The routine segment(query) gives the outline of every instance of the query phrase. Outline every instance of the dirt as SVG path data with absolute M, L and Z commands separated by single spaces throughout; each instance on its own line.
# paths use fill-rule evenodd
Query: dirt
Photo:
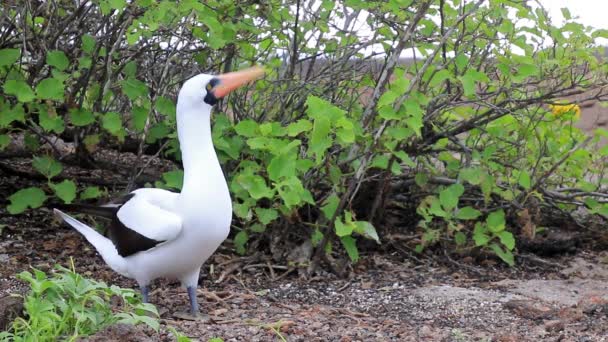
M 228 245 L 222 248 L 204 267 L 198 301 L 213 320 L 208 323 L 195 322 L 173 319 L 173 313 L 187 309 L 187 294 L 175 283 L 160 279 L 154 284 L 151 299 L 161 313 L 162 330 L 157 333 L 141 327 L 118 326 L 106 329 L 95 336 L 82 340 L 99 341 L 173 341 L 169 326 L 201 342 L 217 336 L 229 341 L 412 341 L 608 341 L 608 254 L 579 251 L 576 255 L 559 257 L 545 260 L 562 267 L 540 267 L 523 259 L 516 268 L 505 268 L 500 265 L 482 267 L 462 261 L 446 264 L 428 259 L 417 261 L 391 254 L 362 256 L 364 261 L 355 266 L 348 279 L 340 279 L 330 274 L 323 274 L 307 281 L 291 274 L 277 281 L 283 272 L 279 266 L 233 255 Z M 24 286 L 14 279 L 13 275 L 32 266 L 48 271 L 55 262 L 67 265 L 72 256 L 80 273 L 120 286 L 135 287 L 132 281 L 114 274 L 78 234 L 53 222 L 50 213 L 42 209 L 30 217 L 25 217 L 32 225 L 29 230 L 5 228 L 1 237 L 0 254 L 8 255 L 8 260 L 0 271 L 0 297 L 24 290 Z

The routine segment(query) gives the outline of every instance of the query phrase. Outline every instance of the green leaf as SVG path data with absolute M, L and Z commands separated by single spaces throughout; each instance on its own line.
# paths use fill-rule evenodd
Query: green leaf
M 457 245 L 460 246 L 464 245 L 466 242 L 466 235 L 462 232 L 458 231 L 454 236 L 454 239 Z
M 310 131 L 312 129 L 313 125 L 310 120 L 304 120 L 302 119 L 287 126 L 287 134 L 292 137 L 296 136 L 301 133 Z
M 490 240 L 492 238 L 487 234 L 487 230 L 486 227 L 482 224 L 478 222 L 477 222 L 474 229 L 473 234 L 473 238 L 476 244 L 476 246 L 486 246 Z
M 149 110 L 143 107 L 138 106 L 134 106 L 132 109 L 131 117 L 131 121 L 133 128 L 134 128 L 138 131 L 143 131 L 149 114 Z
M 465 180 L 466 181 L 473 185 L 478 185 L 481 183 L 482 177 L 482 171 L 481 169 L 477 167 L 472 167 L 474 168 L 467 168 L 461 169 L 459 174 L 460 174 L 461 179 Z
M 429 179 L 427 174 L 425 173 L 420 172 L 415 174 L 415 182 L 419 187 L 423 187 L 424 186 L 428 183 Z
M 264 225 L 267 225 L 279 217 L 278 211 L 275 209 L 269 208 L 271 209 L 261 208 L 256 208 L 254 209 L 259 221 Z
M 121 86 L 124 94 L 125 94 L 133 101 L 140 97 L 146 97 L 148 94 L 148 88 L 145 83 L 134 78 L 129 78 L 121 82 Z
M 85 190 L 81 192 L 80 197 L 80 198 L 84 200 L 89 199 L 95 199 L 101 197 L 103 193 L 102 192 L 99 187 L 95 186 L 90 186 L 86 188 L 85 189 Z
M 448 211 L 454 209 L 457 205 L 459 201 L 460 196 L 464 193 L 464 187 L 460 184 L 453 184 L 441 191 L 439 195 L 440 202 L 443 208 Z
M 400 150 L 393 153 L 399 160 L 407 166 L 414 168 L 416 165 L 416 164 L 409 156 L 405 151 Z
M 332 194 L 323 202 L 325 203 L 321 208 L 321 210 L 326 218 L 330 221 L 332 219 L 338 206 L 340 200 L 336 194 Z
M 481 212 L 469 206 L 463 208 L 459 208 L 456 218 L 462 220 L 472 220 L 477 218 L 481 216 Z
M 341 142 L 348 144 L 353 143 L 355 140 L 354 124 L 347 118 L 344 117 L 337 120 L 336 124 L 338 128 L 336 131 L 336 135 Z
M 167 187 L 174 188 L 174 189 L 181 190 L 183 186 L 183 179 L 184 175 L 183 170 L 172 170 L 174 171 L 170 171 L 163 173 L 162 177 Z
M 381 107 L 378 109 L 378 113 L 380 117 L 386 120 L 394 120 L 401 119 L 402 115 L 395 110 L 393 106 L 389 105 Z
M 514 78 L 518 81 L 522 82 L 525 78 L 533 76 L 537 76 L 539 74 L 539 70 L 537 66 L 533 64 L 522 64 L 518 66 L 518 71 Z
M 235 236 L 233 241 L 235 245 L 236 249 L 236 252 L 241 255 L 244 255 L 246 252 L 246 245 L 248 241 L 248 235 L 247 231 L 243 230 L 240 230 Z
M 95 121 L 95 117 L 92 112 L 89 111 L 83 108 L 74 108 L 69 111 L 70 122 L 71 121 L 73 125 L 78 126 L 85 126 L 91 124 Z
M 88 54 L 92 54 L 94 51 L 96 45 L 96 41 L 94 37 L 89 34 L 85 34 L 81 36 L 82 44 L 82 50 Z
M 45 176 L 50 179 L 58 175 L 62 172 L 62 165 L 57 161 L 51 157 L 47 156 L 41 157 L 35 157 L 32 161 L 32 166 L 39 172 Z
M 125 8 L 126 6 L 126 0 L 108 0 L 108 2 L 111 8 L 114 9 L 119 10 L 119 11 Z
M 282 178 L 288 178 L 296 176 L 296 160 L 297 156 L 294 152 L 290 154 L 282 154 L 273 158 L 270 162 L 267 168 L 269 178 L 274 181 L 278 181 Z
M 32 89 L 26 82 L 19 80 L 7 80 L 3 87 L 6 94 L 12 95 L 16 96 L 19 102 L 30 102 L 36 97 Z
M 109 112 L 102 116 L 102 127 L 110 133 L 115 136 L 123 137 L 124 133 L 121 117 L 118 113 L 113 112 Z
M 308 155 L 315 155 L 316 158 L 315 161 L 317 165 L 321 163 L 325 155 L 326 150 L 330 147 L 332 143 L 332 139 L 329 135 L 330 131 L 330 120 L 324 117 L 314 119 L 313 129 L 311 135 L 309 147 L 308 151 Z
M 315 229 L 313 232 L 313 234 L 311 236 L 311 241 L 313 246 L 316 247 L 321 242 L 323 238 L 323 234 L 319 229 Z
M 63 51 L 55 50 L 48 52 L 47 56 L 46 57 L 46 63 L 49 65 L 53 66 L 59 70 L 62 71 L 66 69 L 69 65 L 69 60 Z
M 472 69 L 468 69 L 465 74 L 457 78 L 461 81 L 463 87 L 464 95 L 468 97 L 474 95 L 476 92 L 476 82 L 488 82 L 489 80 L 486 74 L 480 71 Z
M 254 120 L 248 119 L 246 120 L 240 121 L 235 127 L 235 129 L 236 133 L 242 136 L 247 137 L 254 137 L 258 136 L 259 133 L 258 128 L 258 124 Z
M 5 66 L 9 66 L 17 62 L 20 58 L 21 54 L 19 49 L 3 49 L 1 50 L 0 51 L 0 67 Z
M 166 98 L 166 97 L 161 96 L 156 98 L 155 107 L 159 112 L 171 118 L 175 118 L 176 116 L 176 107 L 175 103 L 171 100 Z
M 341 237 L 341 241 L 349 257 L 353 263 L 356 263 L 359 259 L 359 254 L 358 249 L 356 243 L 356 239 L 350 236 L 343 236 L 345 237 Z
M 249 228 L 250 231 L 257 233 L 261 233 L 265 232 L 267 226 L 259 223 L 253 223 Z
M 10 143 L 10 138 L 8 135 L 4 134 L 0 134 L 0 151 L 4 150 Z
M 383 93 L 379 99 L 377 105 L 378 108 L 385 108 L 390 107 L 391 109 L 393 104 L 398 97 L 399 99 L 400 94 L 394 91 L 388 90 Z
M 505 215 L 504 210 L 500 209 L 489 214 L 486 221 L 489 230 L 494 233 L 497 233 L 505 229 Z
M 508 231 L 504 230 L 496 234 L 499 238 L 502 244 L 509 250 L 513 250 L 515 246 L 515 240 L 513 234 Z
M 49 132 L 53 131 L 57 133 L 61 133 L 65 130 L 64 119 L 62 116 L 58 116 L 54 108 L 47 107 L 46 110 L 43 106 L 39 111 L 39 115 L 38 116 L 40 125 L 45 131 Z
M 28 207 L 34 209 L 40 207 L 46 201 L 47 197 L 41 189 L 37 187 L 31 187 L 24 189 L 22 189 L 13 194 L 9 198 L 10 203 L 7 207 L 8 212 L 13 215 L 21 213 L 27 209 Z
M 64 180 L 63 182 L 56 184 L 49 184 L 59 198 L 68 204 L 72 202 L 76 197 L 76 185 L 73 181 L 69 180 Z
M 375 168 L 384 169 L 388 168 L 389 160 L 390 158 L 388 154 L 380 154 L 373 157 L 371 164 L 370 162 L 370 167 Z
M 132 60 L 126 64 L 123 69 L 123 72 L 126 77 L 126 78 L 135 77 L 136 77 L 137 69 L 137 63 L 134 61 Z
M 429 83 L 429 87 L 433 87 L 432 88 L 436 87 L 448 79 L 451 78 L 452 73 L 448 70 L 447 69 L 443 69 L 435 73 L 433 77 Z
M 335 229 L 336 235 L 340 237 L 349 236 L 351 235 L 355 227 L 354 225 L 349 222 L 345 223 L 343 223 L 340 217 L 337 217 L 334 223 L 335 223 Z
M 257 175 L 242 175 L 237 176 L 237 180 L 238 184 L 248 191 L 251 197 L 257 200 L 265 197 L 268 198 L 272 198 L 274 194 L 272 190 L 267 186 L 265 180 L 261 176 Z
M 515 263 L 513 254 L 510 251 L 506 250 L 508 251 L 503 250 L 500 246 L 494 243 L 491 243 L 489 247 L 490 247 L 498 257 L 510 266 L 514 266 Z
M 36 92 L 40 99 L 45 99 L 61 101 L 64 99 L 64 86 L 62 82 L 55 78 L 48 78 L 41 81 L 36 87 Z
M 531 186 L 531 181 L 530 176 L 528 172 L 524 170 L 522 170 L 519 175 L 519 177 L 518 181 L 519 185 L 523 187 L 524 189 L 529 190 Z
M 8 127 L 13 121 L 25 122 L 25 112 L 22 104 L 18 104 L 11 108 L 7 105 L 0 113 L 0 127 Z
M 146 142 L 149 143 L 153 143 L 160 139 L 164 139 L 165 138 L 169 135 L 170 131 L 169 127 L 164 123 L 166 122 L 161 122 L 152 126 L 148 131 L 148 135 L 146 138 Z
M 100 142 L 100 138 L 99 134 L 92 134 L 84 137 L 83 142 L 86 148 L 89 152 L 93 152 L 96 151 L 98 146 Z
M 270 145 L 271 138 L 259 136 L 255 137 L 254 137 L 247 139 L 247 145 L 251 148 L 255 150 L 261 150 L 268 149 L 269 143 Z
M 481 183 L 480 187 L 484 196 L 484 198 L 487 202 L 490 198 L 490 196 L 495 185 L 494 178 L 493 176 L 487 174 L 481 179 Z
M 366 221 L 355 221 L 355 227 L 354 231 L 359 234 L 367 238 L 376 241 L 379 245 L 380 243 L 379 237 L 375 228 L 370 222 Z
M 430 204 L 428 208 L 428 212 L 433 215 L 435 216 L 442 217 L 444 218 L 449 216 L 449 214 L 444 211 L 442 207 L 439 199 L 434 196 L 430 196 L 424 200 Z M 420 205 L 422 206 L 424 203 Z

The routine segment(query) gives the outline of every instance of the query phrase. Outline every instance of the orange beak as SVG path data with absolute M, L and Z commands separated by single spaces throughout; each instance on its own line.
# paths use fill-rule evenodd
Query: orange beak
M 221 81 L 215 88 L 213 92 L 216 98 L 220 98 L 224 97 L 236 89 L 260 77 L 264 74 L 263 68 L 255 66 L 244 70 L 223 74 L 216 77 Z

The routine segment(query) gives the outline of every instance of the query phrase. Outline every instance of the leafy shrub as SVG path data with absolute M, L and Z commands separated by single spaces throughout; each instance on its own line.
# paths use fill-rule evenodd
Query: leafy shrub
M 117 323 L 136 324 L 142 323 L 158 331 L 159 321 L 149 315 L 159 316 L 154 305 L 142 303 L 133 290 L 120 288 L 116 286 L 108 286 L 104 283 L 82 277 L 72 270 L 57 265 L 57 271 L 51 276 L 47 276 L 43 271 L 33 270 L 33 274 L 26 271 L 19 274 L 18 278 L 29 283 L 30 291 L 24 298 L 24 306 L 26 317 L 17 319 L 13 322 L 9 331 L 0 333 L 0 341 L 39 341 L 74 340 L 79 337 L 91 335 L 107 326 Z M 118 299 L 120 303 L 120 310 L 115 312 L 110 303 L 112 299 Z

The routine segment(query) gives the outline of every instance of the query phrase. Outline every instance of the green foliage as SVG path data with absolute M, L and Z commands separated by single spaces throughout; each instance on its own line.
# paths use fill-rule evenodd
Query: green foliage
M 21 56 L 21 52 L 17 49 L 4 49 L 0 50 L 0 66 L 9 66 L 18 61 Z
M 7 95 L 12 95 L 16 97 L 19 102 L 24 103 L 30 102 L 35 99 L 35 94 L 32 89 L 25 81 L 19 80 L 7 80 L 3 87 L 4 91 Z
M 183 186 L 183 179 L 184 175 L 182 170 L 173 170 L 175 171 L 170 171 L 163 173 L 162 177 L 162 181 L 158 181 L 154 184 L 158 187 L 168 189 L 181 190 Z
M 60 183 L 56 184 L 52 184 L 50 185 L 58 197 L 66 203 L 71 203 L 76 197 L 76 192 L 77 190 L 76 185 L 73 181 L 69 180 L 65 180 Z
M 31 291 L 24 297 L 24 307 L 27 318 L 19 318 L 12 323 L 8 331 L 0 333 L 0 341 L 40 341 L 73 340 L 93 334 L 107 326 L 117 323 L 134 324 L 142 323 L 156 330 L 159 330 L 158 314 L 154 305 L 142 303 L 133 290 L 123 289 L 116 286 L 108 286 L 104 283 L 84 278 L 71 270 L 58 266 L 51 276 L 34 269 L 32 273 L 26 271 L 19 274 L 18 278 L 28 283 Z M 111 299 L 119 299 L 119 303 L 117 312 L 110 303 Z
M 49 156 L 45 156 L 41 157 L 34 157 L 32 162 L 32 166 L 39 172 L 50 180 L 52 178 L 58 175 L 62 172 L 63 168 L 61 164 Z
M 7 207 L 8 212 L 11 214 L 17 214 L 25 211 L 28 207 L 34 209 L 40 207 L 44 203 L 47 198 L 44 192 L 40 188 L 36 187 L 31 187 L 22 189 L 13 194 L 8 198 L 11 203 Z
M 103 194 L 102 190 L 99 187 L 95 186 L 89 186 L 82 191 L 80 195 L 80 199 L 86 200 L 89 199 L 95 199 L 101 197 Z

